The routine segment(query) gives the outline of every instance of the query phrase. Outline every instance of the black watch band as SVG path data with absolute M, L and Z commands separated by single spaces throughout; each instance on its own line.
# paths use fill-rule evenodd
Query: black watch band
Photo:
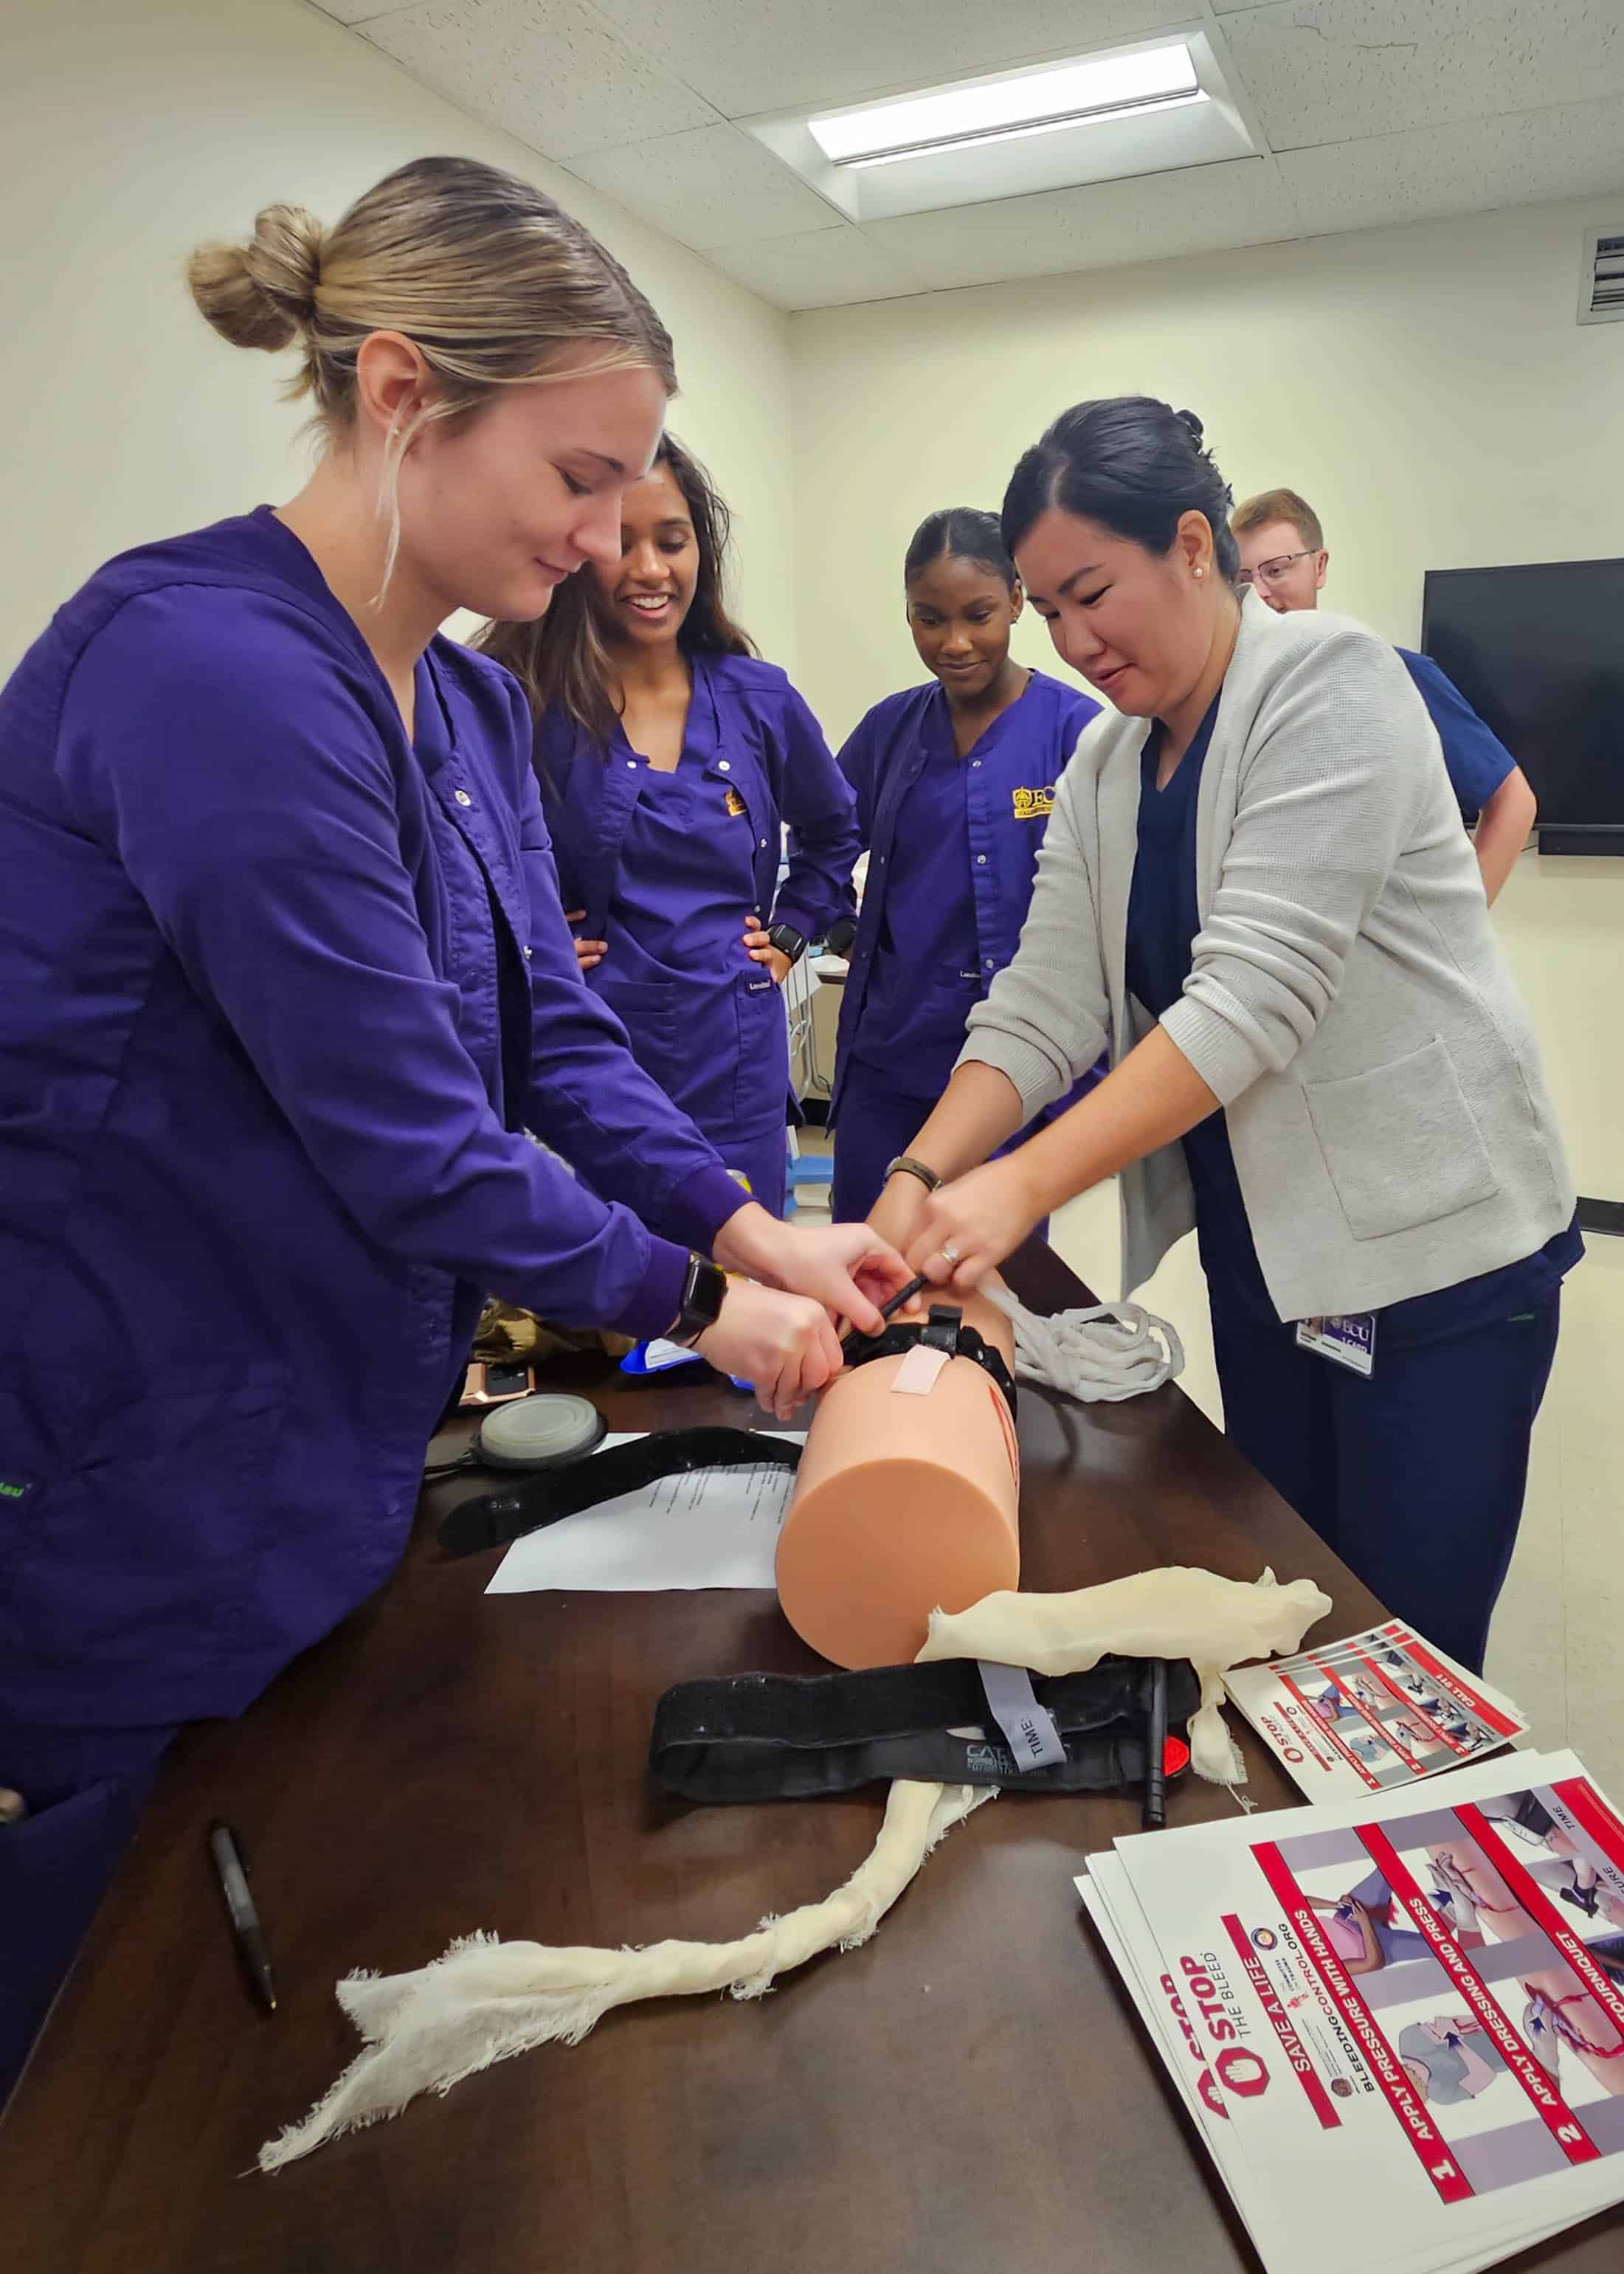
M 705 1257 L 690 1253 L 679 1313 L 667 1338 L 688 1348 L 719 1318 L 727 1285 L 726 1274 Z
M 777 923 L 768 928 L 767 937 L 770 945 L 786 958 L 793 967 L 805 953 L 808 943 L 806 936 L 787 923 Z

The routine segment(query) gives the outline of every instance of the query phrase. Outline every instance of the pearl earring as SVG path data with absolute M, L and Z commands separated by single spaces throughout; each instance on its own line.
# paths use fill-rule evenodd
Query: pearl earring
M 1198 566 L 1194 569 L 1193 574 L 1198 580 L 1204 576 L 1205 572 L 1202 567 Z

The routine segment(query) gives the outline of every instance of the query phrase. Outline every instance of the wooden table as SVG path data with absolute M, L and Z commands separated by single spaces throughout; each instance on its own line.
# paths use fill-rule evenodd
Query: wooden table
M 484 1597 L 493 1556 L 446 1563 L 424 1524 L 392 1585 L 281 1680 L 241 1722 L 195 1729 L 180 1743 L 0 2131 L 0 2233 L 10 2274 L 1218 2274 L 1256 2263 L 1071 1889 L 1080 1856 L 1138 1823 L 1130 1801 L 1003 1798 L 952 1834 L 866 1948 L 818 1961 L 758 2004 L 686 1999 L 611 2014 L 583 2045 L 525 2054 L 265 2180 L 252 2167 L 259 2144 L 312 2105 L 355 2049 L 331 1993 L 342 1971 L 416 1968 L 475 1928 L 560 1943 L 728 1937 L 832 1889 L 870 1848 L 883 1796 L 726 1809 L 666 1805 L 650 1795 L 643 1768 L 655 1699 L 674 1680 L 740 1668 L 814 1669 L 767 1594 Z M 1365 1623 L 1380 1608 L 1175 1388 L 1145 1400 L 1094 1408 L 1022 1393 L 1024 1583 L 1062 1589 L 1169 1562 L 1316 1579 L 1335 1600 L 1327 1636 Z M 203 1842 L 216 1814 L 240 1827 L 284 1994 L 274 2019 L 258 2018 L 240 1985 Z M 615 1426 L 655 1427 L 753 1412 L 720 1386 L 611 1388 L 601 1367 L 588 1381 Z M 1515 2263 L 1616 2274 L 1624 2240 L 1617 2213 Z M 1085 1299 L 1046 1249 L 1010 1273 L 1037 1308 Z M 1185 1781 L 1169 1802 L 1173 1824 L 1233 1811 L 1228 1793 Z M 1264 1807 L 1297 1798 L 1251 1741 L 1252 1792 Z M 429 1516 L 478 1482 L 431 1493 Z

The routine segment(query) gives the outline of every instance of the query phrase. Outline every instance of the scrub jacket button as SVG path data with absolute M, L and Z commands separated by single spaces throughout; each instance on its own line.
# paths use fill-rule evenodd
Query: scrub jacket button
M 455 802 L 461 806 L 465 808 L 471 807 L 473 801 L 470 794 L 459 787 L 455 793 Z

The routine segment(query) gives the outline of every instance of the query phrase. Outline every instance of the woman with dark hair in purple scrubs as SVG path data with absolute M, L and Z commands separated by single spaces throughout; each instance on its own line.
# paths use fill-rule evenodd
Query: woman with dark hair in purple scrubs
M 846 907 L 858 844 L 852 795 L 811 712 L 779 667 L 762 661 L 726 607 L 723 582 L 729 520 L 726 506 L 694 456 L 666 435 L 648 475 L 623 493 L 618 557 L 598 561 L 562 591 L 545 622 L 494 624 L 481 641 L 527 688 L 537 719 L 535 763 L 587 984 L 624 1022 L 635 1056 L 774 1216 L 785 1205 L 787 1118 L 799 1117 L 790 1088 L 787 1028 L 778 988 L 805 948 Z M 789 826 L 788 870 L 778 882 L 784 825 Z
M 1084 727 L 1101 707 L 1088 696 L 1012 659 L 1009 645 L 1025 599 L 995 514 L 961 507 L 932 513 L 914 534 L 904 563 L 908 627 L 930 681 L 888 697 L 868 712 L 840 752 L 840 765 L 853 787 L 868 866 L 843 996 L 830 1120 L 837 1126 L 832 1211 L 838 1221 L 866 1217 L 886 1183 L 892 1157 L 903 1154 L 945 1088 L 965 1040 L 966 1017 L 1016 952 L 1055 787 Z M 1054 1111 L 1064 1111 L 1094 1079 L 1088 1074 Z

